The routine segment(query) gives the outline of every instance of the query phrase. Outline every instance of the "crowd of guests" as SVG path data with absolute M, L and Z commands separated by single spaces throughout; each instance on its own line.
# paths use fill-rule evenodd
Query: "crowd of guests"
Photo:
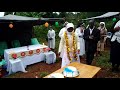
M 94 58 L 94 56 L 102 56 L 102 54 L 104 51 L 106 41 L 107 37 L 107 29 L 105 23 L 106 22 L 100 22 L 98 27 L 97 28 L 95 20 L 90 20 L 88 23 L 87 27 L 85 27 L 85 23 L 81 22 L 83 21 L 80 21 L 76 28 L 73 23 L 65 22 L 62 29 L 60 30 L 59 34 L 60 40 L 58 52 L 59 56 L 62 60 L 61 68 L 67 65 L 72 62 L 76 62 L 74 61 L 80 62 L 80 59 L 84 58 L 86 60 L 86 64 L 91 65 Z M 110 61 L 112 64 L 112 71 L 119 71 L 118 69 L 120 64 L 119 55 L 118 56 L 120 49 L 120 21 L 116 21 L 111 29 L 112 35 L 111 40 L 110 57 Z M 48 45 L 53 51 L 55 48 L 55 31 L 54 31 L 51 26 L 49 31 L 48 31 L 47 37 L 48 35 Z

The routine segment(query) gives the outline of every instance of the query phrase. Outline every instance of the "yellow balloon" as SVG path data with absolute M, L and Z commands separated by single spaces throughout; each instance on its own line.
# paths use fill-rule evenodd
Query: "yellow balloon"
M 49 25 L 47 21 L 45 24 L 45 27 L 48 27 Z
M 13 28 L 13 24 L 9 24 L 9 27 L 12 28 Z

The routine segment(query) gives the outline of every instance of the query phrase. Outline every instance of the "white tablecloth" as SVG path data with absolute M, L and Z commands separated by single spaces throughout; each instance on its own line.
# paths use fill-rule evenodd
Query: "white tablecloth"
M 25 68 L 21 60 L 21 59 L 18 58 L 14 60 L 11 59 L 8 61 L 7 68 L 8 66 L 7 70 L 9 73 L 10 74 L 14 73 L 19 71 L 26 72 Z
M 43 54 L 45 54 L 45 61 L 47 64 L 51 64 L 56 62 L 56 54 L 52 51 L 48 52 Z
M 27 46 L 15 48 L 7 49 L 4 51 L 4 59 L 8 62 L 6 63 L 10 63 L 9 60 L 10 60 L 9 56 L 12 50 L 12 53 L 14 50 L 14 53 L 19 53 L 24 51 L 34 50 L 34 49 L 47 48 L 48 46 L 37 44 L 39 45 L 29 45 L 29 50 L 27 48 Z M 32 64 L 46 60 L 45 59 L 45 54 L 42 52 L 38 54 L 34 54 L 30 56 L 27 56 L 20 58 L 25 68 L 27 67 L 25 66 Z M 7 65 L 7 69 L 8 71 L 10 67 Z

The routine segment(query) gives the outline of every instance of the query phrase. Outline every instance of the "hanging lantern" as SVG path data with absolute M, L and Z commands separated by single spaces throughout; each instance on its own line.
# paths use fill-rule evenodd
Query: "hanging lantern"
M 9 25 L 10 28 L 13 28 L 13 24 L 11 22 Z
M 59 23 L 57 22 L 55 22 L 55 26 L 58 27 L 59 25 Z
M 112 21 L 114 22 L 118 19 L 115 18 L 113 18 Z
M 48 27 L 49 25 L 49 23 L 47 21 L 45 24 L 45 27 Z

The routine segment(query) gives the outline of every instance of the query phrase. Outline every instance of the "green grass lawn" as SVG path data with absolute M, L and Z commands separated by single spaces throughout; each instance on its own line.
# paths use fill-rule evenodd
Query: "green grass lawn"
M 111 63 L 109 62 L 110 58 L 110 53 L 108 49 L 106 52 L 105 50 L 102 54 L 102 56 L 96 57 L 95 56 L 96 64 L 96 65 L 102 68 L 110 68 L 111 67 Z

